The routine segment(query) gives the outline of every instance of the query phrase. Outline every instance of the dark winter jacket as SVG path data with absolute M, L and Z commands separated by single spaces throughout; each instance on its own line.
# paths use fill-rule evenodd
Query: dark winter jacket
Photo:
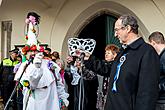
M 160 60 L 160 76 L 159 89 L 159 96 L 158 103 L 165 103 L 165 49 L 164 49 L 159 56 Z

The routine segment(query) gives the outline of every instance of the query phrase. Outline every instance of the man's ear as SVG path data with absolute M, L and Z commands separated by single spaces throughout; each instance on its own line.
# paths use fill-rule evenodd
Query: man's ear
M 157 44 L 154 40 L 152 40 L 148 43 L 151 44 L 153 46 Z
M 154 45 L 157 43 L 153 40 L 151 40 L 151 43 Z
M 131 26 L 129 25 L 126 26 L 127 32 L 128 34 L 131 30 Z

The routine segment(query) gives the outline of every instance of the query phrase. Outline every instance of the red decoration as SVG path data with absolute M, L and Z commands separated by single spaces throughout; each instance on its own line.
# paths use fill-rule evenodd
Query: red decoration
M 26 54 L 26 50 L 24 46 L 22 49 L 22 53 L 25 55 Z
M 26 45 L 25 45 L 24 49 L 25 47 L 26 52 L 30 50 L 30 46 Z
M 24 45 L 26 46 L 22 48 L 22 51 L 24 55 L 27 53 L 28 50 L 29 52 L 30 48 L 28 45 Z
M 30 48 L 31 51 L 36 51 L 37 50 L 37 46 L 36 45 L 32 45 Z
M 44 47 L 42 46 L 40 46 L 40 52 L 44 52 Z
M 28 40 L 28 36 L 26 34 L 25 39 Z

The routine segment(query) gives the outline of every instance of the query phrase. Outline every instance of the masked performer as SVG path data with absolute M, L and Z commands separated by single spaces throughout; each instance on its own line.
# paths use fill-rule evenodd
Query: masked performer
M 65 105 L 63 106 L 68 106 L 69 103 L 67 99 L 68 95 L 65 91 L 59 72 L 60 71 L 60 67 L 55 63 L 49 60 L 44 59 L 43 56 L 43 48 L 39 46 L 39 42 L 37 40 L 38 33 L 37 32 L 39 21 L 40 16 L 34 12 L 30 12 L 27 16 L 26 22 L 27 26 L 27 36 L 26 34 L 27 43 L 23 49 L 22 48 L 22 52 L 24 55 L 23 60 L 24 60 L 18 70 L 15 77 L 15 80 L 19 80 L 20 77 L 20 81 L 23 86 L 23 96 L 24 94 L 23 103 L 23 110 L 60 110 L 61 108 L 61 104 Z M 21 76 L 22 72 L 23 73 L 22 78 Z
M 84 39 L 70 38 L 68 42 L 68 44 L 70 55 L 67 59 L 67 62 L 68 64 L 64 75 L 66 83 L 67 83 L 68 87 L 68 91 L 70 95 L 68 99 L 69 99 L 69 101 L 73 102 L 73 103 L 69 105 L 68 110 L 96 110 L 97 94 L 98 82 L 97 75 L 92 71 L 83 67 L 83 57 L 86 57 L 82 54 L 84 50 L 85 51 L 92 53 L 94 49 L 95 45 L 95 41 L 92 39 Z

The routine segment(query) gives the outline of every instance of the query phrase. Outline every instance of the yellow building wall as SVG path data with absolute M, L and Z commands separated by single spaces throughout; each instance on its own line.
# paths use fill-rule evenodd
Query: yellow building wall
M 165 34 L 165 27 L 164 29 L 165 23 L 165 1 L 163 0 L 3 0 L 0 9 L 0 21 L 12 20 L 13 26 L 11 44 L 13 49 L 15 44 L 25 44 L 26 42 L 24 35 L 25 17 L 29 11 L 35 11 L 41 16 L 41 20 L 39 26 L 39 35 L 38 40 L 43 43 L 47 43 L 52 49 L 61 52 L 64 59 L 67 54 L 67 39 L 72 36 L 76 36 L 83 27 L 90 22 L 90 19 L 95 16 L 98 15 L 101 10 L 106 10 L 117 16 L 123 14 L 130 13 L 136 16 L 139 21 L 140 27 L 139 32 L 140 30 L 140 35 L 145 36 L 144 38 L 147 39 L 148 35 L 154 31 L 158 30 Z M 1 39 L 1 33 L 0 36 Z M 1 52 L 0 55 L 1 57 Z

